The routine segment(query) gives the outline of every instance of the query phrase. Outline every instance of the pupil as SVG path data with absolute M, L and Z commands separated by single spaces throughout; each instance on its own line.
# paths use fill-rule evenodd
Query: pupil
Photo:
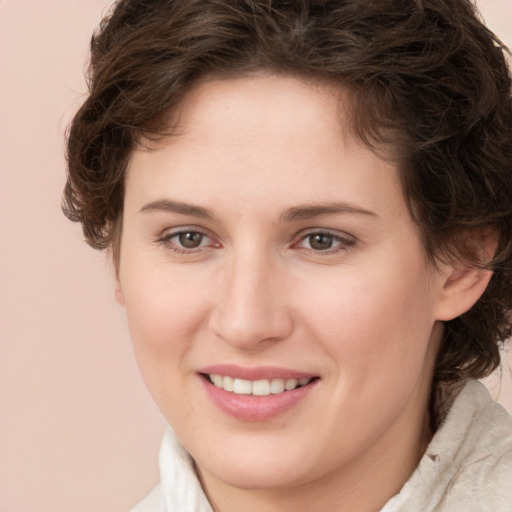
M 333 238 L 331 235 L 321 234 L 317 234 L 310 237 L 310 245 L 312 249 L 319 250 L 324 250 L 328 249 L 332 247 Z
M 188 232 L 179 234 L 179 241 L 181 245 L 185 248 L 193 249 L 199 247 L 202 241 L 203 237 L 202 233 L 192 232 Z

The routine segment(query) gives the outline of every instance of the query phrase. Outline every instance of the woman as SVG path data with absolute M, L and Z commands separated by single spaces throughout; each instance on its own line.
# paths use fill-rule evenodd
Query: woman
M 71 124 L 68 141 L 69 174 L 63 203 L 67 216 L 82 223 L 87 241 L 95 248 L 110 250 L 117 271 L 116 299 L 125 306 L 137 361 L 150 392 L 169 424 L 160 453 L 161 482 L 134 511 L 412 511 L 512 511 L 512 421 L 476 381 L 499 365 L 499 347 L 511 333 L 512 121 L 511 84 L 500 43 L 481 23 L 470 1 L 271 0 L 120 0 L 101 25 L 91 44 L 90 95 Z

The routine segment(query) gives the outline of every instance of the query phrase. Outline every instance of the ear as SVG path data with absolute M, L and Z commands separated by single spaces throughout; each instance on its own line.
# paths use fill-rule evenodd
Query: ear
M 119 277 L 116 277 L 115 296 L 115 298 L 118 304 L 124 307 L 125 305 L 124 295 L 123 294 Z
M 437 303 L 436 314 L 436 320 L 447 321 L 453 319 L 468 311 L 478 300 L 484 292 L 492 276 L 492 271 L 488 270 L 461 268 L 456 267 L 446 280 Z
M 484 292 L 494 272 L 490 270 L 472 266 L 463 261 L 457 261 L 450 264 L 441 265 L 440 273 L 441 281 L 440 292 L 436 306 L 436 320 L 449 321 L 468 311 L 477 302 Z M 489 261 L 496 250 L 497 240 L 494 232 L 484 232 L 480 231 L 471 233 L 471 243 L 478 244 L 478 251 L 482 254 L 481 262 Z

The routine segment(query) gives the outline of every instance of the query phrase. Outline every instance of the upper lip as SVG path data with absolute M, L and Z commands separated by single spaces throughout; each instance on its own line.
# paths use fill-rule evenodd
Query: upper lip
M 235 378 L 253 381 L 260 380 L 285 379 L 295 379 L 312 378 L 318 376 L 312 373 L 282 367 L 272 366 L 249 367 L 230 364 L 217 364 L 207 366 L 200 369 L 198 373 L 206 374 L 228 376 Z

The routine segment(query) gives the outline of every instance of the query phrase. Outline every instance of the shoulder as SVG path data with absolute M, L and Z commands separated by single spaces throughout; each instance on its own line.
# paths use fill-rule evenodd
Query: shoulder
M 453 453 L 454 464 L 451 470 L 447 495 L 455 497 L 467 504 L 465 510 L 504 512 L 512 512 L 512 418 L 498 403 L 494 402 L 482 384 L 474 381 L 469 381 L 454 404 L 446 423 L 446 428 L 461 436 L 460 442 L 453 445 L 457 449 Z M 459 425 L 459 417 L 462 421 Z
M 166 427 L 159 452 L 160 483 L 137 505 L 129 512 L 212 512 L 212 509 L 197 477 L 193 460 L 169 426 Z
M 499 467 L 512 467 L 512 418 L 502 406 L 493 400 L 485 387 L 477 381 L 468 381 L 453 404 L 445 423 L 439 430 L 439 446 L 445 445 L 445 440 L 449 442 L 450 446 L 444 446 L 446 452 L 451 452 L 455 446 L 454 458 L 461 464 L 462 468 L 486 468 L 495 470 Z
M 449 405 L 441 415 L 443 420 L 414 473 L 398 495 L 389 502 L 382 512 L 407 512 L 411 510 L 420 510 L 424 512 L 512 512 L 512 418 L 500 405 L 493 401 L 485 387 L 477 381 L 467 381 L 460 391 L 460 386 L 455 386 L 452 395 L 448 400 Z
M 165 512 L 164 504 L 163 499 L 160 483 L 153 488 L 145 498 L 129 511 L 132 512 Z

